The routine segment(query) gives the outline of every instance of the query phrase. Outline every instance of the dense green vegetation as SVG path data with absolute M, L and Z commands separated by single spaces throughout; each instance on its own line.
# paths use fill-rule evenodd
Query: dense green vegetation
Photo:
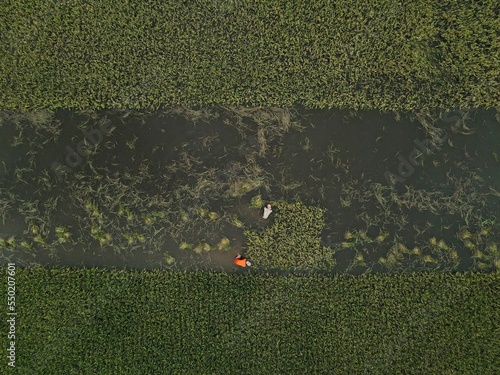
M 216 103 L 273 106 L 289 106 L 296 103 L 311 107 L 375 108 L 385 110 L 429 108 L 496 106 L 500 103 L 499 77 L 500 69 L 498 1 L 466 2 L 455 0 L 423 0 L 403 2 L 397 0 L 301 1 L 240 1 L 202 0 L 194 2 L 154 0 L 137 2 L 82 0 L 59 1 L 7 0 L 0 5 L 2 43 L 0 47 L 0 108 L 96 108 L 109 107 L 147 108 L 167 105 L 208 106 Z
M 289 203 L 280 201 L 273 205 L 273 211 L 275 219 L 272 225 L 265 229 L 263 233 L 255 230 L 246 230 L 247 257 L 255 261 L 258 267 L 265 268 L 306 270 L 311 269 L 332 269 L 335 264 L 334 250 L 320 245 L 321 233 L 325 226 L 322 209 L 318 207 L 307 206 L 299 201 Z
M 160 271 L 142 272 L 89 269 L 46 269 L 38 268 L 17 269 L 16 374 L 262 374 L 403 373 L 459 373 L 492 374 L 496 371 L 500 354 L 500 337 L 496 325 L 500 318 L 498 306 L 499 273 L 437 274 L 416 274 L 364 277 L 240 275 L 204 272 L 186 273 Z M 7 332 L 6 319 L 1 319 L 0 331 Z M 1 282 L 0 293 L 5 296 L 6 282 Z M 6 347 L 6 335 L 2 335 L 2 347 Z M 10 369 L 2 363 L 4 375 Z

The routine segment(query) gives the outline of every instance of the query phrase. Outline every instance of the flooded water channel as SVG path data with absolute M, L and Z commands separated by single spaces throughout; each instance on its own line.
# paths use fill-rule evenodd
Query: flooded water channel
M 326 224 L 320 242 L 335 252 L 336 266 L 330 271 L 351 273 L 438 270 L 492 270 L 500 267 L 500 114 L 494 110 L 477 110 L 424 113 L 389 113 L 337 110 L 215 108 L 196 110 L 175 109 L 153 112 L 110 111 L 94 112 L 2 112 L 0 127 L 0 263 L 141 268 L 210 269 L 244 272 L 249 270 L 236 270 L 233 259 L 236 254 L 246 252 L 244 229 L 262 230 L 273 223 L 273 215 L 266 221 L 257 202 L 300 200 L 308 205 L 324 208 Z M 251 272 L 260 270 L 257 263 Z

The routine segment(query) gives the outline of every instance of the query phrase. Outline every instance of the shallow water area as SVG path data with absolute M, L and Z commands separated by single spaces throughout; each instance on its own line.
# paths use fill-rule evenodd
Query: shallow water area
M 500 139 L 499 114 L 494 109 L 427 113 L 382 113 L 370 111 L 282 109 L 213 108 L 196 110 L 172 109 L 153 112 L 113 111 L 2 113 L 0 127 L 0 239 L 1 263 L 139 268 L 206 269 L 240 272 L 264 271 L 257 263 L 250 269 L 235 269 L 234 255 L 246 252 L 244 229 L 263 230 L 273 224 L 273 213 L 268 220 L 262 219 L 262 206 L 252 207 L 252 198 L 259 196 L 260 202 L 297 200 L 325 209 L 325 227 L 320 241 L 335 253 L 336 267 L 322 272 L 346 273 L 385 272 L 492 270 L 499 267 L 500 226 L 496 216 L 500 209 Z

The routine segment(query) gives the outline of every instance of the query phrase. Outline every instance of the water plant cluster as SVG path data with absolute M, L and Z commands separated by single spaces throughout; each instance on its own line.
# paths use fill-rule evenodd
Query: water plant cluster
M 267 0 L 228 1 L 204 0 L 190 2 L 151 0 L 132 3 L 94 0 L 90 1 L 74 0 L 58 3 L 29 0 L 21 2 L 5 2 L 1 5 L 2 21 L 0 29 L 4 42 L 1 47 L 0 64 L 4 69 L 0 78 L 0 109 L 38 108 L 94 109 L 99 108 L 154 108 L 177 105 L 205 107 L 215 104 L 284 107 L 298 104 L 315 108 L 368 108 L 386 110 L 412 110 L 417 108 L 492 107 L 499 104 L 498 75 L 500 64 L 498 41 L 499 26 L 496 0 L 466 3 L 453 0 L 422 0 L 407 2 L 392 0 L 333 2 L 325 0 L 313 0 L 302 3 Z
M 114 374 L 207 374 L 231 374 L 235 372 L 247 374 L 300 374 L 363 373 L 405 373 L 409 372 L 435 374 L 449 372 L 487 374 L 495 374 L 500 354 L 500 338 L 497 330 L 499 273 L 426 273 L 399 275 L 332 276 L 306 275 L 273 276 L 265 274 L 237 275 L 218 272 L 127 271 L 119 270 L 18 267 L 16 271 L 17 310 L 22 319 L 16 320 L 20 339 L 16 341 L 16 373 L 49 373 L 54 375 L 71 373 Z M 1 319 L 0 330 L 8 333 L 7 319 Z M 6 283 L 0 283 L 0 295 L 6 295 Z M 0 341 L 6 345 L 6 334 Z
M 255 230 L 246 230 L 247 257 L 253 260 L 258 267 L 269 269 L 303 270 L 320 269 L 332 269 L 335 265 L 335 255 L 333 250 L 321 245 L 321 234 L 325 226 L 322 208 L 312 206 L 308 206 L 299 201 L 293 202 L 278 201 L 273 203 L 273 212 L 274 218 L 273 223 L 262 232 Z
M 475 172 L 462 165 L 457 170 L 447 170 L 445 181 L 440 183 L 439 187 L 433 184 L 412 186 L 408 185 L 395 189 L 368 179 L 361 181 L 355 178 L 343 183 L 340 199 L 341 205 L 350 209 L 356 219 L 357 224 L 349 226 L 339 247 L 333 248 L 352 252 L 352 261 L 348 269 L 352 269 L 359 266 L 366 270 L 383 269 L 391 271 L 434 269 L 439 270 L 457 270 L 465 258 L 473 259 L 467 266 L 480 270 L 497 269 L 500 258 L 496 245 L 500 226 L 495 216 L 495 203 L 499 193 L 484 188 L 481 177 Z M 418 224 L 411 219 L 417 217 L 419 212 L 431 218 L 441 214 L 441 223 L 437 224 L 431 220 Z

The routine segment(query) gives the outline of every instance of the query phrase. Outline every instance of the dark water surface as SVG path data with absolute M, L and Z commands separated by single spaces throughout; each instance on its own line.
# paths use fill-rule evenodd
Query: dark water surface
M 1 263 L 117 267 L 235 270 L 232 257 L 245 250 L 244 230 L 235 218 L 246 228 L 264 229 L 274 219 L 263 220 L 259 209 L 250 207 L 251 198 L 259 194 L 264 201 L 299 199 L 307 204 L 325 207 L 326 226 L 321 242 L 335 252 L 338 265 L 331 271 L 352 273 L 432 270 L 490 270 L 500 267 L 500 203 L 500 137 L 499 114 L 494 110 L 476 110 L 429 114 L 295 110 L 290 113 L 280 110 L 251 111 L 247 110 L 214 109 L 210 110 L 143 113 L 126 111 L 33 113 L 2 113 L 0 131 L 0 213 Z M 230 241 L 229 250 L 216 249 L 225 237 Z

